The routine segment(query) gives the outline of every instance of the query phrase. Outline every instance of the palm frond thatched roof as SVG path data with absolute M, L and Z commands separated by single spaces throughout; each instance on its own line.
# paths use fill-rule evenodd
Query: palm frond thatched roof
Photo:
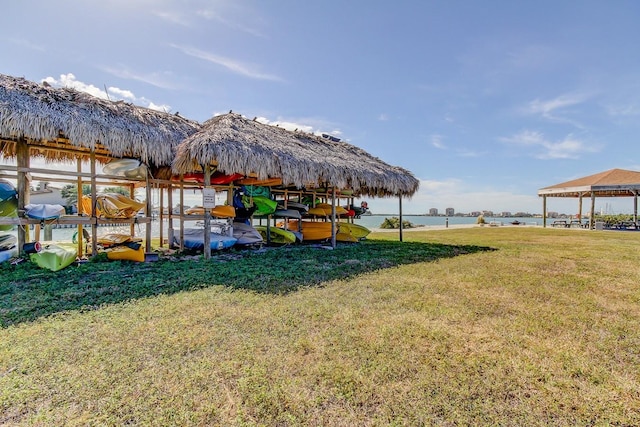
M 15 155 L 15 141 L 24 137 L 28 142 L 39 146 L 39 150 L 32 150 L 32 155 L 39 155 L 53 161 L 70 159 L 75 156 L 60 148 L 76 150 L 80 153 L 96 150 L 106 156 L 140 158 L 143 162 L 159 165 L 170 165 L 179 142 L 199 129 L 199 123 L 178 116 L 137 106 L 121 101 L 115 102 L 98 98 L 86 93 L 67 88 L 54 88 L 47 85 L 41 85 L 24 79 L 0 74 L 0 156 L 11 157 Z
M 350 188 L 364 194 L 376 196 L 411 195 L 417 191 L 419 182 L 411 173 L 404 169 L 389 165 L 359 148 L 341 141 L 336 141 L 310 134 L 288 131 L 280 127 L 267 125 L 245 118 L 238 114 L 230 113 L 210 118 L 200 131 L 188 137 L 179 145 L 173 165 L 173 172 L 177 174 L 201 171 L 202 165 L 211 164 L 224 173 L 239 173 L 256 176 L 261 179 L 272 177 L 282 178 L 284 182 L 302 188 L 312 183 L 343 188 Z

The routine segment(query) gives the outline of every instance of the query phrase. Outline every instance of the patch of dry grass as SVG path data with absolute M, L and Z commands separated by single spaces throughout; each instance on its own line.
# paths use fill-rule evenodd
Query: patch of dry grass
M 640 234 L 504 227 L 405 233 L 405 240 L 495 247 L 499 250 L 398 266 L 280 295 L 216 287 L 120 303 L 85 313 L 71 312 L 0 329 L 0 422 L 9 425 L 316 425 L 640 425 L 640 269 L 636 266 Z M 382 233 L 374 238 L 394 238 Z

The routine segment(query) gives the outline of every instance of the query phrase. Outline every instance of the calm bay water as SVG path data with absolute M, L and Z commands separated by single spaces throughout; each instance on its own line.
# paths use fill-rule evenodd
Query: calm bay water
M 440 217 L 416 215 L 404 215 L 403 219 L 415 225 L 426 226 L 445 226 L 448 218 L 448 225 L 471 224 L 477 224 L 477 218 L 473 217 Z M 399 215 L 369 215 L 355 220 L 355 223 L 371 229 L 379 228 L 386 218 L 397 217 Z M 486 222 L 495 221 L 507 225 L 516 220 L 527 225 L 542 225 L 542 218 L 511 218 L 507 217 L 491 218 L 485 217 Z M 76 232 L 76 228 L 54 228 L 52 231 L 52 240 L 57 241 L 70 241 Z M 129 225 L 100 226 L 97 234 L 102 235 L 108 233 L 129 233 L 130 227 Z M 157 238 L 160 234 L 160 221 L 156 220 L 152 222 L 152 235 Z M 134 225 L 136 236 L 144 237 L 146 230 L 146 225 Z M 167 237 L 168 220 L 163 220 L 164 228 L 163 237 Z M 174 229 L 179 228 L 179 221 L 174 219 Z M 187 222 L 185 226 L 190 227 L 195 226 L 195 222 Z M 44 232 L 41 231 L 40 240 L 44 240 Z M 9 233 L 17 233 L 14 230 Z
M 477 217 L 460 217 L 456 216 L 452 217 L 414 215 L 404 215 L 402 219 L 416 225 L 429 226 L 445 226 L 447 221 L 449 225 L 472 224 L 477 224 Z M 371 215 L 369 216 L 363 216 L 359 219 L 356 219 L 356 223 L 364 226 L 368 228 L 379 228 L 386 218 L 397 217 L 399 215 Z M 485 217 L 485 222 L 495 221 L 500 222 L 506 225 L 516 220 L 527 225 L 542 225 L 542 218 L 523 218 L 501 217 L 491 218 L 493 217 Z

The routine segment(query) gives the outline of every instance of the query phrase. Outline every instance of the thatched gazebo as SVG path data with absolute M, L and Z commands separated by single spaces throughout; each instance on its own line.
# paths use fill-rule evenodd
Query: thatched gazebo
M 300 132 L 292 132 L 276 126 L 268 125 L 231 113 L 214 117 L 205 122 L 202 129 L 187 138 L 179 145 L 173 165 L 173 173 L 178 174 L 205 172 L 205 186 L 212 168 L 227 174 L 238 173 L 263 179 L 276 177 L 282 179 L 284 185 L 308 189 L 318 187 L 330 188 L 334 205 L 336 189 L 350 189 L 363 195 L 382 196 L 411 196 L 418 190 L 419 182 L 411 173 L 401 168 L 389 165 L 359 148 L 334 138 L 328 138 Z
M 577 198 L 579 203 L 578 211 L 580 217 L 582 214 L 582 199 L 585 197 L 590 197 L 591 201 L 589 225 L 592 229 L 594 225 L 595 201 L 596 197 L 634 197 L 633 208 L 634 212 L 633 217 L 634 223 L 638 224 L 638 195 L 640 192 L 640 172 L 620 169 L 612 169 L 606 171 L 543 188 L 538 191 L 538 195 L 543 198 L 543 225 L 546 226 L 547 197 Z
M 174 115 L 136 106 L 122 101 L 115 102 L 98 98 L 69 88 L 54 88 L 45 83 L 40 84 L 23 79 L 0 74 L 0 158 L 16 158 L 17 168 L 2 167 L 1 171 L 15 174 L 18 185 L 19 208 L 23 208 L 29 201 L 29 188 L 28 177 L 33 173 L 77 178 L 78 184 L 87 179 L 91 180 L 93 197 L 96 192 L 96 162 L 105 163 L 114 158 L 130 157 L 138 159 L 148 165 L 167 165 L 172 162 L 178 142 L 200 129 L 200 125 L 196 122 Z M 51 162 L 77 162 L 78 171 L 74 173 L 60 171 L 53 168 L 38 170 L 30 167 L 31 157 L 40 157 Z M 90 161 L 92 171 L 84 174 L 81 170 L 81 161 Z M 24 232 L 19 230 L 19 245 L 24 244 Z M 147 246 L 150 239 L 150 228 L 147 226 Z M 93 226 L 93 242 L 97 231 Z
M 341 189 L 351 189 L 364 195 L 379 196 L 412 196 L 418 189 L 419 181 L 407 170 L 387 164 L 359 148 L 347 143 L 337 140 L 300 132 L 293 132 L 245 118 L 238 114 L 228 113 L 208 120 L 200 131 L 187 138 L 179 145 L 173 165 L 173 173 L 178 174 L 202 172 L 205 166 L 211 166 L 224 173 L 238 173 L 263 179 L 274 177 L 282 178 L 284 184 L 300 188 L 312 186 L 326 186 Z

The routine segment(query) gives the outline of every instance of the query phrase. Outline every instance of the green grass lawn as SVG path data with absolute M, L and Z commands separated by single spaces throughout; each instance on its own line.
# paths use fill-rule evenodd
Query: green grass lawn
M 0 266 L 0 425 L 336 425 L 640 425 L 640 233 L 508 227 L 479 228 L 405 232 L 405 243 L 395 242 L 396 233 L 371 234 L 371 241 L 330 250 L 315 248 L 284 248 L 253 252 L 228 252 L 211 260 L 165 261 L 147 264 L 92 262 L 51 274 L 27 263 Z

